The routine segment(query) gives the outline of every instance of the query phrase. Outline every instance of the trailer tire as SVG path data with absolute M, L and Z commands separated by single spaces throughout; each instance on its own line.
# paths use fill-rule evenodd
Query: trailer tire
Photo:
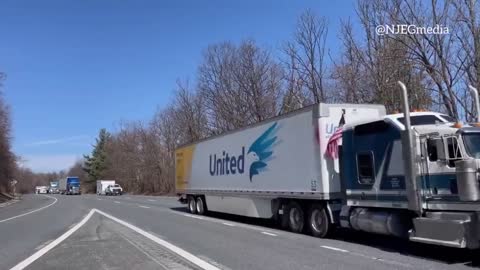
M 298 233 L 302 232 L 304 227 L 305 221 L 305 215 L 301 205 L 297 202 L 296 201 L 292 201 L 287 205 L 286 210 L 286 214 L 288 221 L 288 227 L 290 231 Z
M 191 196 L 189 196 L 188 199 L 188 208 L 191 214 L 196 214 L 196 202 L 195 197 Z
M 328 235 L 331 228 L 328 215 L 326 210 L 324 206 L 320 204 L 316 203 L 311 205 L 308 212 L 307 227 L 310 234 L 315 237 L 324 238 Z
M 196 200 L 196 210 L 199 215 L 203 215 L 207 213 L 207 206 L 205 200 L 202 196 L 198 196 Z

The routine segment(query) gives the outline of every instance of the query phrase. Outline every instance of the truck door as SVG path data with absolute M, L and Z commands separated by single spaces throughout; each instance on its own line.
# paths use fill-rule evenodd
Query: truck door
M 443 137 L 434 137 L 426 138 L 427 164 L 427 169 L 426 174 L 428 174 L 423 180 L 422 186 L 425 197 L 438 197 L 451 196 L 457 193 L 455 165 L 455 161 L 456 161 L 462 158 L 462 152 L 459 146 L 458 139 L 456 136 L 445 136 Z

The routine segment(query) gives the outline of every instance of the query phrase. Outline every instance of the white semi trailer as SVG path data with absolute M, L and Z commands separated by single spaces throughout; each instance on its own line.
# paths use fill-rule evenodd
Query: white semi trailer
M 246 127 L 179 147 L 176 152 L 176 189 L 182 203 L 187 203 L 190 213 L 203 214 L 208 210 L 261 218 L 274 218 L 283 227 L 295 232 L 307 231 L 318 237 L 325 237 L 331 229 L 338 226 L 355 230 L 408 238 L 412 241 L 461 248 L 478 249 L 480 244 L 480 105 L 477 91 L 471 87 L 479 114 L 476 123 L 462 125 L 447 115 L 433 112 L 415 112 L 410 115 L 406 88 L 401 82 L 404 114 L 385 115 L 385 107 L 378 105 L 334 104 L 318 104 Z
M 280 219 L 284 226 L 288 226 L 288 219 L 282 213 L 292 212 L 292 218 L 303 219 L 307 215 L 322 215 L 327 225 L 330 219 L 340 212 L 344 195 L 340 180 L 338 159 L 329 158 L 326 154 L 328 141 L 342 123 L 352 123 L 377 119 L 385 115 L 385 107 L 377 105 L 336 104 L 319 104 L 290 113 L 250 126 L 178 148 L 176 152 L 176 190 L 181 196 L 183 202 L 187 202 L 191 212 L 202 214 L 208 210 L 252 217 Z M 303 222 L 290 223 L 290 228 L 294 231 L 302 231 Z M 301 203 L 312 202 L 306 209 Z

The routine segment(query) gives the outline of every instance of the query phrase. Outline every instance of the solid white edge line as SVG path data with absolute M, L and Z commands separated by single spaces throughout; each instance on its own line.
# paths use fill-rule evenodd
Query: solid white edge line
M 271 236 L 278 236 L 276 234 L 268 232 L 264 232 L 264 231 L 260 233 Z
M 177 254 L 205 270 L 221 270 L 213 265 L 178 247 L 157 237 L 156 236 L 145 231 L 131 224 L 110 215 L 104 212 L 97 209 L 93 209 L 97 212 L 125 226 L 130 229 L 159 244 Z
M 323 248 L 332 250 L 342 252 L 347 253 L 350 251 L 342 249 L 328 246 L 322 246 L 324 245 L 320 246 Z
M 18 264 L 9 270 L 19 270 L 23 269 L 28 266 L 36 260 L 52 249 L 63 241 L 67 238 L 82 226 L 88 221 L 95 211 L 95 209 L 92 209 L 81 221 L 62 235 L 58 238 L 54 240 L 44 247 L 36 252 L 32 255 Z
M 42 195 L 51 198 L 53 198 L 55 200 L 54 202 L 50 204 L 34 210 L 29 212 L 25 213 L 12 217 L 2 220 L 0 220 L 0 223 L 2 223 L 13 219 L 27 215 L 41 210 L 51 206 L 55 204 L 58 200 L 57 198 L 46 195 Z

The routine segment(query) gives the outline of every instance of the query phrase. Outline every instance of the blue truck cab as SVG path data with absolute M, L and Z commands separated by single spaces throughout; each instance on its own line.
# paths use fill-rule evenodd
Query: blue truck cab
M 66 182 L 66 194 L 69 195 L 79 195 L 81 194 L 80 187 L 80 181 L 78 177 L 67 177 Z

